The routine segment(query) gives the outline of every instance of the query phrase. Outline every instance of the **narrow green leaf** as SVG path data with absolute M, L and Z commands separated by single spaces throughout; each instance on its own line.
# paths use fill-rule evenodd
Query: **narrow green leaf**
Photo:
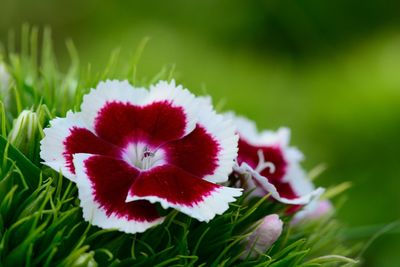
M 8 152 L 7 156 L 14 161 L 16 165 L 24 176 L 28 185 L 31 189 L 36 188 L 41 174 L 41 170 L 34 164 L 22 153 L 18 149 L 13 146 L 2 136 L 0 136 L 0 150 L 4 152 L 8 148 Z

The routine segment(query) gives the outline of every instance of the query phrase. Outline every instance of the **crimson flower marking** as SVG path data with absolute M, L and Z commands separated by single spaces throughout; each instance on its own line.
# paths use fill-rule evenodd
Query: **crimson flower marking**
M 286 128 L 280 128 L 277 132 L 269 131 L 264 131 L 259 133 L 254 123 L 247 119 L 242 117 L 236 116 L 232 113 L 227 113 L 226 117 L 233 119 L 235 122 L 239 136 L 239 151 L 234 173 L 240 174 L 247 178 L 245 189 L 252 190 L 252 194 L 256 196 L 264 196 L 269 193 L 273 198 L 282 203 L 296 205 L 289 208 L 289 212 L 294 212 L 302 205 L 309 203 L 313 199 L 318 197 L 325 191 L 321 188 L 315 189 L 313 185 L 301 167 L 299 162 L 303 159 L 303 155 L 298 149 L 289 146 L 290 134 L 290 130 Z
M 211 105 L 172 82 L 160 82 L 147 90 L 143 88 L 134 88 L 126 81 L 107 81 L 101 83 L 84 97 L 80 112 L 68 112 L 65 118 L 56 118 L 50 122 L 51 126 L 44 130 L 45 136 L 41 143 L 41 157 L 46 165 L 57 171 L 61 171 L 63 175 L 77 184 L 84 219 L 102 228 L 114 228 L 129 233 L 142 232 L 153 226 L 161 223 L 164 219 L 157 211 L 155 203 L 159 203 L 164 209 L 173 208 L 201 221 L 208 221 L 227 210 L 230 202 L 241 195 L 241 189 L 225 187 L 218 184 L 226 181 L 233 167 L 237 152 L 238 137 L 232 122 L 221 115 L 216 114 Z

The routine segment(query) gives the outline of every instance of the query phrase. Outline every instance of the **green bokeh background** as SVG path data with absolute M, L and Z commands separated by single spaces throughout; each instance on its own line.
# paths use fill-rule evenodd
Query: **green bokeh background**
M 351 235 L 370 236 L 381 226 L 400 219 L 400 2 L 395 0 L 335 1 L 303 0 L 227 1 L 104 1 L 0 0 L 0 41 L 6 43 L 10 28 L 18 31 L 25 22 L 39 26 L 51 25 L 56 50 L 60 58 L 60 65 L 68 65 L 68 55 L 65 48 L 65 38 L 72 38 L 79 52 L 83 67 L 90 62 L 93 69 L 102 71 L 112 50 L 119 47 L 121 61 L 129 61 L 144 36 L 150 38 L 140 62 L 138 73 L 139 77 L 153 77 L 163 66 L 176 65 L 175 78 L 196 93 L 210 93 L 216 102 L 224 103 L 224 110 L 232 109 L 257 121 L 259 127 L 275 129 L 280 126 L 292 127 L 292 143 L 301 148 L 307 156 L 305 167 L 310 168 L 324 162 L 329 167 L 316 183 L 327 186 L 350 180 L 354 185 L 346 194 L 347 200 L 339 211 L 339 217 L 353 230 Z M 376 240 L 366 252 L 364 266 L 400 266 L 400 230 L 395 229 Z

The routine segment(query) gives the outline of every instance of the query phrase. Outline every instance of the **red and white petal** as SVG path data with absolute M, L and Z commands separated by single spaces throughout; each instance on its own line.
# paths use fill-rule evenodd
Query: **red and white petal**
M 208 181 L 219 183 L 227 181 L 230 173 L 232 172 L 235 159 L 237 158 L 239 137 L 236 133 L 236 128 L 232 120 L 223 115 L 215 113 L 210 101 L 207 101 L 203 98 L 199 98 L 199 103 L 202 104 L 202 111 L 199 115 L 198 124 L 205 129 L 205 130 L 214 140 L 218 145 L 218 152 L 216 158 L 216 167 L 213 171 L 202 178 Z
M 45 137 L 40 141 L 41 146 L 40 157 L 44 160 L 43 164 L 48 166 L 57 171 L 61 171 L 63 175 L 73 181 L 75 180 L 75 175 L 74 166 L 72 160 L 72 155 L 76 153 L 84 153 L 110 155 L 117 155 L 118 152 L 114 146 L 100 139 L 87 129 L 86 125 L 81 118 L 79 113 L 74 113 L 70 111 L 66 114 L 66 118 L 56 118 L 51 121 L 50 122 L 51 127 L 44 129 Z
M 95 120 L 98 115 L 99 111 L 108 103 L 116 102 L 119 103 L 128 103 L 132 105 L 139 106 L 144 105 L 149 93 L 147 89 L 141 88 L 135 88 L 126 80 L 122 81 L 116 80 L 108 80 L 99 83 L 95 89 L 91 89 L 91 91 L 83 97 L 83 101 L 81 107 L 82 116 L 88 126 L 93 132 L 95 128 Z
M 199 105 L 194 101 L 195 97 L 187 90 L 182 88 L 182 86 L 175 86 L 175 83 L 160 82 L 156 85 L 151 87 L 150 91 L 140 88 L 134 88 L 126 81 L 107 81 L 99 84 L 97 88 L 92 90 L 89 94 L 85 96 L 81 107 L 83 116 L 85 120 L 98 135 L 108 141 L 117 145 L 127 145 L 123 142 L 135 141 L 144 139 L 153 145 L 158 146 L 168 141 L 178 139 L 186 135 L 193 130 L 196 124 L 197 113 L 199 112 Z
M 218 165 L 218 153 L 220 149 L 220 146 L 217 142 L 202 126 L 198 125 L 192 132 L 183 138 L 166 144 L 162 147 L 166 154 L 167 162 L 186 171 L 199 178 L 202 178 L 214 173 Z
M 313 184 L 307 176 L 306 172 L 302 169 L 299 163 L 300 162 L 292 162 L 289 166 L 287 173 L 284 178 L 283 181 L 289 183 L 290 183 L 294 190 L 297 195 L 303 195 L 308 193 L 314 190 L 314 186 Z
M 149 94 L 145 104 L 149 104 L 155 102 L 166 101 L 170 103 L 175 107 L 182 107 L 186 117 L 186 125 L 183 137 L 192 131 L 193 131 L 197 123 L 198 114 L 202 112 L 200 104 L 196 101 L 196 97 L 188 90 L 184 88 L 180 85 L 176 85 L 174 80 L 169 82 L 165 81 L 160 81 L 156 84 L 151 86 Z
M 50 121 L 50 127 L 44 129 L 44 137 L 40 143 L 40 157 L 44 160 L 43 164 L 48 166 L 57 171 L 61 171 L 64 176 L 74 181 L 75 173 L 71 172 L 70 166 L 70 162 L 68 162 L 64 154 L 66 151 L 64 144 L 65 139 L 71 134 L 71 130 L 75 127 L 82 128 L 86 128 L 85 124 L 80 119 L 78 115 L 70 111 L 68 111 L 65 118 L 56 118 Z
M 124 161 L 103 156 L 86 154 L 74 154 L 74 160 L 77 176 L 76 180 L 80 202 L 83 212 L 84 219 L 95 225 L 105 229 L 116 229 L 128 233 L 134 233 L 143 232 L 150 228 L 163 222 L 164 218 L 160 217 L 154 205 L 145 200 L 126 203 L 125 199 L 130 186 L 139 172 Z
M 261 175 L 252 168 L 252 167 L 245 163 L 243 163 L 239 166 L 234 166 L 234 171 L 245 176 L 248 180 L 250 185 L 259 186 L 268 193 L 270 193 L 273 198 L 282 203 L 294 205 L 304 205 L 309 203 L 312 199 L 317 198 L 324 192 L 324 189 L 322 188 L 313 189 L 301 195 L 302 192 L 297 192 L 296 188 L 291 184 L 290 185 L 294 192 L 299 195 L 299 197 L 293 198 L 289 198 L 282 196 L 276 186 L 270 182 L 269 182 L 268 178 Z M 308 181 L 303 179 L 302 183 L 306 183 Z M 302 179 L 302 177 L 298 177 L 298 179 Z M 250 181 L 254 178 L 254 182 Z
M 289 184 L 293 192 L 298 196 L 306 195 L 315 190 L 315 185 L 311 182 L 303 168 L 301 167 L 300 162 L 304 157 L 302 153 L 296 148 L 291 147 L 287 147 L 284 150 L 285 157 L 288 162 L 286 172 L 282 180 L 285 183 Z M 317 195 L 311 202 L 319 197 L 323 193 L 324 189 L 321 189 L 321 194 Z
M 238 137 L 235 133 L 235 129 L 231 121 L 220 115 L 216 114 L 212 107 L 208 98 L 200 97 L 197 100 L 203 111 L 199 114 L 198 123 L 195 129 L 189 134 L 183 138 L 166 144 L 162 147 L 166 151 L 168 162 L 171 164 L 185 170 L 193 175 L 211 182 L 223 182 L 227 181 L 229 175 L 232 171 L 234 160 L 237 156 Z
M 159 202 L 163 208 L 174 208 L 200 221 L 208 221 L 214 218 L 217 214 L 221 214 L 229 208 L 229 203 L 235 201 L 235 197 L 241 196 L 241 189 L 225 187 L 220 185 L 214 184 L 199 178 L 177 167 L 170 165 L 163 165 L 141 173 L 135 181 L 129 191 L 126 201 L 148 200 L 153 203 Z

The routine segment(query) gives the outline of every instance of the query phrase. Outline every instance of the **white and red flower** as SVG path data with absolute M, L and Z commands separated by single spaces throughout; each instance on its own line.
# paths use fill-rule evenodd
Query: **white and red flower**
M 263 196 L 269 194 L 278 201 L 283 203 L 295 205 L 303 205 L 309 203 L 312 199 L 321 195 L 324 189 L 320 188 L 315 190 L 313 185 L 301 167 L 300 162 L 303 158 L 302 154 L 298 149 L 289 146 L 290 132 L 288 128 L 280 128 L 277 132 L 269 131 L 264 131 L 259 133 L 254 123 L 245 118 L 236 116 L 230 112 L 226 116 L 234 120 L 236 124 L 239 137 L 239 148 L 237 164 L 234 168 L 235 172 L 247 178 L 243 187 L 248 190 L 252 190 L 252 194 L 256 196 Z
M 160 203 L 163 208 L 173 208 L 201 221 L 209 221 L 217 214 L 221 214 L 228 209 L 228 204 L 241 194 L 241 189 L 225 187 L 217 184 L 226 181 L 232 170 L 237 153 L 237 144 L 238 140 L 233 123 L 221 115 L 216 114 L 211 105 L 174 83 L 160 82 L 148 90 L 141 88 L 134 88 L 126 81 L 107 81 L 101 83 L 84 97 L 80 113 L 67 112 L 66 118 L 57 118 L 51 121 L 51 127 L 44 130 L 46 136 L 41 142 L 41 156 L 45 164 L 58 171 L 77 184 L 84 218 L 93 224 L 105 228 L 115 228 L 128 233 L 142 232 L 149 228 L 162 222 L 163 218 L 158 214 L 155 203 Z

